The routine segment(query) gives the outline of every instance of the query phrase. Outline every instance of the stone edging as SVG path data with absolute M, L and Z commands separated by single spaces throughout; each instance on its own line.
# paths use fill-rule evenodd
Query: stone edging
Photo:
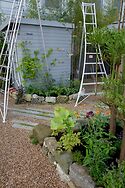
M 73 163 L 72 153 L 64 151 L 65 152 L 60 152 L 57 150 L 58 144 L 55 138 L 56 137 L 46 137 L 44 140 L 42 147 L 42 152 L 49 158 L 50 162 L 56 166 L 56 169 L 62 181 L 66 182 L 69 186 L 71 188 L 95 188 L 95 184 L 90 176 L 89 176 L 86 168 L 82 166 L 75 163 Z

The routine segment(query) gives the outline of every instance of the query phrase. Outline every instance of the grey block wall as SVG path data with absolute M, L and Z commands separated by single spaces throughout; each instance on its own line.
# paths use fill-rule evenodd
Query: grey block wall
M 51 73 L 54 80 L 58 83 L 62 80 L 64 82 L 70 80 L 71 66 L 71 45 L 72 25 L 70 24 L 62 24 L 58 22 L 54 21 L 42 21 L 43 32 L 45 45 L 46 49 L 46 53 L 52 47 L 53 51 L 49 58 L 47 58 L 47 62 L 50 72 Z M 41 35 L 40 27 L 39 25 L 39 21 L 34 19 L 23 19 L 21 23 L 20 29 L 17 41 L 18 44 L 22 42 L 22 41 L 26 41 L 29 42 L 28 48 L 30 49 L 32 53 L 37 49 L 40 51 L 40 56 L 44 53 L 43 42 Z M 19 49 L 19 45 L 17 45 L 18 48 L 17 53 L 19 60 L 20 61 L 21 61 L 22 55 L 22 51 L 20 47 Z M 56 64 L 51 66 L 51 62 L 55 59 L 56 59 Z

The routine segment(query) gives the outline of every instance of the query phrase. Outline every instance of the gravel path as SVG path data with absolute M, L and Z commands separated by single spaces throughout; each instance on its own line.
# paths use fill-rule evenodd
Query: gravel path
M 68 186 L 62 182 L 60 180 L 57 174 L 56 173 L 55 167 L 51 165 L 46 157 L 41 153 L 41 149 L 40 146 L 33 145 L 30 143 L 29 136 L 29 132 L 25 131 L 26 130 L 12 128 L 11 123 L 12 122 L 7 122 L 4 126 L 1 121 L 0 128 L 0 188 L 67 188 Z
M 32 117 L 15 116 L 10 112 L 13 110 L 9 110 L 9 115 L 8 119 L 5 125 L 0 118 L 0 188 L 69 188 L 65 183 L 61 182 L 56 172 L 55 168 L 42 153 L 39 145 L 31 145 L 29 138 L 29 132 L 26 130 L 13 128 L 12 125 L 13 119 L 23 120 L 30 121 L 37 123 L 44 123 L 49 124 L 49 121 L 41 120 L 36 119 Z M 77 111 L 81 111 L 96 110 L 94 105 L 98 102 L 94 98 L 90 98 L 80 105 L 74 109 L 74 103 L 60 105 Z M 13 99 L 12 101 L 11 99 L 9 107 L 14 107 L 22 109 L 30 107 L 39 108 L 50 110 L 54 109 L 55 105 L 34 105 L 28 104 L 14 105 Z

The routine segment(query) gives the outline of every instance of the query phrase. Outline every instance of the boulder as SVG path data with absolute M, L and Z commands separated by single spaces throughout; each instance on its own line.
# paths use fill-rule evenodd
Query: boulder
M 56 103 L 56 97 L 46 97 L 45 100 L 46 102 L 51 103 Z
M 65 95 L 59 95 L 57 98 L 57 102 L 60 103 L 66 103 L 69 99 L 69 97 Z
M 55 153 L 55 159 L 56 161 L 65 173 L 68 174 L 69 172 L 69 168 L 72 163 L 73 160 L 72 153 L 67 151 L 62 152 L 58 151 Z
M 47 137 L 51 136 L 52 132 L 49 126 L 42 124 L 44 125 L 40 124 L 36 126 L 35 126 L 32 131 L 32 137 L 36 139 L 36 141 L 37 139 L 41 146 L 42 144 L 43 146 L 44 139 Z
M 87 171 L 85 167 L 82 166 L 75 163 L 74 163 L 70 166 L 69 171 L 69 176 L 71 180 L 77 187 L 82 188 L 95 188 L 95 184 L 90 176 L 89 176 Z

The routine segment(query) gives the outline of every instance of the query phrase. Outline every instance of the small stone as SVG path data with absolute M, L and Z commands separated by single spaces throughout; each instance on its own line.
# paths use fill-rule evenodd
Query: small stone
M 46 99 L 42 96 L 39 96 L 38 99 L 39 103 L 41 103 Z
M 39 102 L 39 98 L 32 98 L 31 101 L 32 104 L 38 104 Z
M 56 97 L 46 97 L 45 100 L 46 102 L 51 103 L 56 103 Z
M 58 146 L 58 144 L 55 138 L 56 137 L 46 137 L 44 140 L 43 148 L 44 147 L 48 148 L 48 151 L 54 156 L 57 148 Z
M 69 96 L 69 100 L 76 100 L 78 95 L 78 93 L 70 95 Z
M 34 94 L 33 93 L 32 98 L 36 98 L 35 99 L 40 97 L 36 94 Z
M 69 97 L 65 95 L 59 95 L 57 98 L 57 102 L 60 103 L 66 103 L 69 99 Z

